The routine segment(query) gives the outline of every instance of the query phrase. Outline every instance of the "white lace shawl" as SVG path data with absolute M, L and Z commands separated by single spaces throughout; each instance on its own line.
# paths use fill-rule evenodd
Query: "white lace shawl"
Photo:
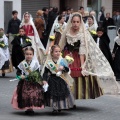
M 91 35 L 88 31 L 89 30 L 86 30 L 83 20 L 81 18 L 80 30 L 79 33 L 80 31 L 81 37 L 81 41 L 83 40 L 85 44 L 86 51 L 85 58 L 86 58 L 84 64 L 82 66 L 82 73 L 86 74 L 87 75 L 97 76 L 98 81 L 100 85 L 104 91 L 104 93 L 117 94 L 118 94 L 120 90 L 120 85 L 119 87 L 118 81 L 117 83 L 114 75 L 114 74 L 108 61 L 103 54 L 95 42 Z M 71 28 L 72 24 L 71 25 L 72 15 L 69 19 L 68 23 L 64 32 L 62 35 L 61 39 L 59 44 L 62 50 L 63 50 L 65 45 L 66 45 L 67 40 L 66 39 L 66 35 L 67 31 Z M 73 13 L 73 15 L 77 14 L 81 16 L 81 17 L 82 18 L 81 14 L 77 12 L 78 13 Z
M 118 37 L 117 35 L 114 40 L 120 47 L 120 35 L 117 31 Z M 118 32 L 120 29 L 119 27 Z

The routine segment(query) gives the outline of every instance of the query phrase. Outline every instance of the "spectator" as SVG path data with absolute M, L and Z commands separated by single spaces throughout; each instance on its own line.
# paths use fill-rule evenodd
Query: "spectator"
M 64 22 L 67 22 L 71 14 L 71 8 L 67 8 L 66 21 Z
M 116 11 L 116 15 L 113 17 L 114 21 L 114 23 L 117 27 L 117 30 L 120 26 L 120 12 L 118 11 Z
M 107 27 L 110 26 L 114 25 L 114 20 L 110 17 L 110 13 L 106 13 L 106 17 L 103 22 L 103 27 L 106 32 L 107 32 Z
M 105 8 L 106 7 L 102 6 L 100 11 L 98 15 L 98 20 L 99 26 L 102 26 L 103 21 L 105 18 L 104 11 L 105 13 Z
M 14 38 L 15 34 L 18 34 L 19 30 L 19 27 L 21 22 L 18 18 L 17 15 L 18 17 L 18 13 L 15 9 L 13 12 L 12 10 L 12 16 L 13 16 L 11 20 L 9 21 L 8 25 L 7 36 L 9 36 L 9 44 L 8 42 L 9 46 L 10 54 L 12 53 L 12 47 L 11 43 Z

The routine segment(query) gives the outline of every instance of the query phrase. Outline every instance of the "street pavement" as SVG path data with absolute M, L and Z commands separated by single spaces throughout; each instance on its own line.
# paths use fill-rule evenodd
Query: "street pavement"
M 24 111 L 18 110 L 13 109 L 11 105 L 11 100 L 13 92 L 18 82 L 18 81 L 11 82 L 8 80 L 16 78 L 15 77 L 15 73 L 7 74 L 5 78 L 0 77 L 0 120 L 120 120 L 120 97 L 118 96 L 105 95 L 96 99 L 92 100 L 76 100 L 76 102 L 77 108 L 74 110 L 65 110 L 60 113 L 61 114 L 54 115 L 51 113 L 52 109 L 47 107 L 45 109 L 41 110 L 37 110 L 35 111 L 35 115 L 31 116 L 25 115 Z

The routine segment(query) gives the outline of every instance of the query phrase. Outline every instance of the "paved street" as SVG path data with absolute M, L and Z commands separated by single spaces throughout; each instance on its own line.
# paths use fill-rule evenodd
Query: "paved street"
M 118 96 L 103 96 L 94 100 L 78 100 L 76 101 L 77 109 L 75 110 L 69 110 L 63 111 L 58 115 L 53 115 L 51 114 L 52 108 L 48 108 L 47 106 L 44 110 L 41 110 L 35 111 L 35 115 L 33 116 L 28 116 L 24 114 L 24 111 L 18 111 L 13 109 L 10 104 L 13 92 L 16 86 L 18 81 L 10 82 L 9 80 L 14 78 L 15 74 L 16 73 L 11 73 L 13 74 L 7 74 L 5 78 L 0 77 L 0 120 L 38 120 L 120 120 L 120 97 Z

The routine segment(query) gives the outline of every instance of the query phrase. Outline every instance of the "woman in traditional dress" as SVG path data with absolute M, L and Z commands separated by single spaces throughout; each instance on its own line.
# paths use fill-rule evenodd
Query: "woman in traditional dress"
M 61 38 L 61 36 L 65 28 L 67 23 L 65 21 L 65 17 L 61 15 L 59 16 L 58 16 L 54 22 L 54 24 L 53 25 L 49 36 L 51 37 L 52 36 L 56 37 L 54 38 L 55 39 L 51 41 L 50 37 L 49 39 L 47 45 L 46 51 L 48 52 L 50 49 L 52 45 L 57 44 L 57 46 Z
M 118 30 L 118 36 L 116 36 L 115 40 L 114 38 L 115 43 L 114 48 L 112 53 L 113 59 L 113 65 L 114 63 L 113 67 L 114 65 L 114 70 L 116 78 L 116 80 L 120 81 L 120 27 Z
M 32 40 L 32 47 L 33 47 L 35 52 L 34 57 L 37 61 L 38 58 L 38 60 L 41 64 L 44 56 L 44 53 L 45 49 L 43 45 L 44 44 L 42 44 L 37 31 L 33 22 L 33 21 L 32 17 L 30 13 L 27 12 L 23 14 L 23 17 L 20 27 L 24 28 L 27 36 Z
M 6 72 L 7 73 L 14 71 L 13 70 L 13 68 L 11 63 L 11 59 L 8 47 L 8 39 L 4 33 L 4 31 L 1 27 L 0 30 L 0 72 L 4 78 Z
M 51 48 L 50 56 L 49 54 L 48 56 L 42 71 L 43 80 L 44 84 L 47 83 L 49 84 L 48 90 L 46 94 L 46 103 L 49 107 L 53 107 L 53 113 L 59 112 L 63 109 L 68 109 L 73 108 L 74 104 L 74 98 L 70 90 L 70 87 L 72 84 L 73 79 L 71 77 L 68 73 L 69 72 L 69 68 L 66 66 L 60 64 L 63 60 L 64 59 L 60 56 L 61 52 L 60 47 L 57 45 L 53 45 Z M 62 74 L 60 76 L 58 75 L 57 74 L 58 71 L 62 71 Z
M 25 113 L 28 114 L 34 114 L 33 108 L 34 109 L 43 109 L 44 107 L 44 91 L 42 85 L 39 83 L 43 81 L 40 80 L 39 74 L 40 75 L 39 71 L 40 69 L 40 65 L 37 61 L 33 59 L 34 53 L 34 49 L 31 47 L 26 47 L 24 51 L 25 51 L 25 60 L 23 60 L 18 66 L 17 73 L 17 78 L 19 81 L 17 87 L 17 88 L 14 92 L 11 103 L 13 108 L 15 109 L 22 110 L 26 110 Z
M 104 56 L 101 51 L 98 47 L 90 34 L 86 29 L 82 19 L 82 17 L 80 13 L 74 13 L 70 18 L 66 27 L 66 28 L 63 33 L 59 44 L 64 53 L 62 54 L 70 54 L 73 56 L 74 60 L 73 64 L 70 65 L 71 71 L 71 75 L 74 79 L 75 83 L 74 87 L 76 96 L 77 99 L 94 99 L 104 94 L 103 93 L 114 93 L 114 94 L 119 92 L 119 87 L 118 83 L 116 83 L 115 79 L 114 74 L 108 62 Z

